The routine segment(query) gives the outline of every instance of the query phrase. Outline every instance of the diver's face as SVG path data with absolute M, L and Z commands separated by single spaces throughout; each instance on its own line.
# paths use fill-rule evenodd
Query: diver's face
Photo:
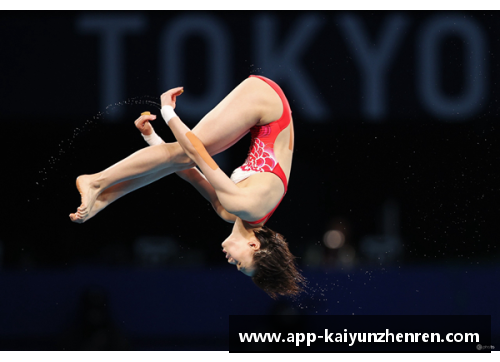
M 222 243 L 223 251 L 229 263 L 237 266 L 237 269 L 248 276 L 252 276 L 254 271 L 253 260 L 254 252 L 260 248 L 260 244 L 257 239 L 253 240 L 248 240 L 243 237 L 234 235 L 232 234 Z

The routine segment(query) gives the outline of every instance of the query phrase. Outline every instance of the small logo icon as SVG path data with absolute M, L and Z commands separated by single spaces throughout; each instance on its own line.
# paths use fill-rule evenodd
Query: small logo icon
M 478 349 L 476 350 L 482 350 L 482 345 L 481 344 L 477 344 L 476 348 Z

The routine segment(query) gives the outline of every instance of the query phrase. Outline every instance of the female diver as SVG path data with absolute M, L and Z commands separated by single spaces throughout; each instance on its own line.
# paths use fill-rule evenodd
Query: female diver
M 305 280 L 298 270 L 284 237 L 264 225 L 282 200 L 286 191 L 291 168 L 294 137 L 290 106 L 281 88 L 273 81 L 265 77 L 252 75 L 242 82 L 196 125 L 192 132 L 175 113 L 176 99 L 183 91 L 182 87 L 171 89 L 161 96 L 161 113 L 178 142 L 166 143 L 155 133 L 150 123 L 156 115 L 143 115 L 134 122 L 150 146 L 138 151 L 100 173 L 79 176 L 76 183 L 81 196 L 81 206 L 70 217 L 73 222 L 82 223 L 122 196 L 174 172 L 194 186 L 212 205 L 219 216 L 226 221 L 234 224 L 231 235 L 221 244 L 229 263 L 237 265 L 238 270 L 251 277 L 254 283 L 274 298 L 280 295 L 294 296 L 300 293 Z M 226 150 L 243 137 L 249 130 L 252 136 L 252 142 L 246 162 L 234 171 L 230 178 L 219 168 L 211 156 Z M 193 162 L 201 169 L 202 173 L 194 166 Z

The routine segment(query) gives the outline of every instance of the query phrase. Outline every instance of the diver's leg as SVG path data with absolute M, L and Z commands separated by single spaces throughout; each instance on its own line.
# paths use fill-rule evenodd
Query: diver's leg
M 154 175 L 160 175 L 163 177 L 171 173 L 185 169 L 192 166 L 192 162 L 186 155 L 178 143 L 169 143 L 144 148 L 136 152 L 128 157 L 105 170 L 99 173 L 88 175 L 83 175 L 77 178 L 76 184 L 81 196 L 81 204 L 76 213 L 70 215 L 71 220 L 75 222 L 81 223 L 89 218 L 94 204 L 101 193 L 114 185 L 136 179 L 143 179 L 127 183 L 119 187 L 115 188 L 115 192 L 123 189 L 124 194 L 150 183 L 150 179 L 159 179 Z
M 265 124 L 275 120 L 279 119 L 283 111 L 281 100 L 274 90 L 267 84 L 261 80 L 256 78 L 247 78 L 234 89 L 211 111 L 194 127 L 193 132 L 202 142 L 209 153 L 212 155 L 222 152 L 231 146 L 239 140 L 254 126 L 260 122 Z
M 203 143 L 210 154 L 214 155 L 226 149 L 243 137 L 251 127 L 263 120 L 267 120 L 271 118 L 278 119 L 282 112 L 282 106 L 279 97 L 264 81 L 254 78 L 248 78 L 241 83 L 210 112 L 200 121 L 193 131 Z M 77 212 L 73 221 L 82 222 L 89 217 L 94 203 L 99 195 L 106 189 L 118 183 L 147 175 L 169 167 L 173 173 L 190 167 L 191 161 L 185 154 L 178 143 L 167 143 L 142 149 L 98 174 L 80 176 L 77 180 L 77 187 L 82 197 L 82 203 Z
M 109 205 L 123 196 L 160 179 L 172 173 L 172 168 L 167 167 L 154 172 L 153 172 L 143 176 L 118 183 L 105 189 L 97 198 L 87 217 L 83 219 L 78 213 L 74 214 L 70 214 L 70 219 L 75 222 L 82 223 L 90 219 Z M 190 167 L 195 164 L 191 164 Z

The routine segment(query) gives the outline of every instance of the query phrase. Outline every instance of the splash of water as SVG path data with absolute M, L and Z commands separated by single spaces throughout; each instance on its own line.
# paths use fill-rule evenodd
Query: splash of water
M 114 109 L 124 106 L 137 105 L 142 105 L 151 106 L 161 110 L 161 105 L 157 96 L 142 95 L 144 96 L 131 97 L 126 100 L 107 105 L 104 111 L 100 111 L 91 118 L 86 120 L 83 125 L 76 127 L 71 135 L 66 139 L 61 140 L 58 144 L 59 149 L 56 155 L 52 155 L 47 161 L 48 165 L 39 170 L 37 179 L 35 182 L 36 187 L 43 188 L 49 177 L 49 173 L 58 171 L 57 166 L 61 161 L 64 156 L 74 149 L 74 144 L 77 138 L 83 134 L 95 129 Z M 39 195 L 42 193 L 38 192 L 36 193 Z M 30 202 L 30 198 L 26 201 Z M 39 200 L 38 196 L 36 200 Z

